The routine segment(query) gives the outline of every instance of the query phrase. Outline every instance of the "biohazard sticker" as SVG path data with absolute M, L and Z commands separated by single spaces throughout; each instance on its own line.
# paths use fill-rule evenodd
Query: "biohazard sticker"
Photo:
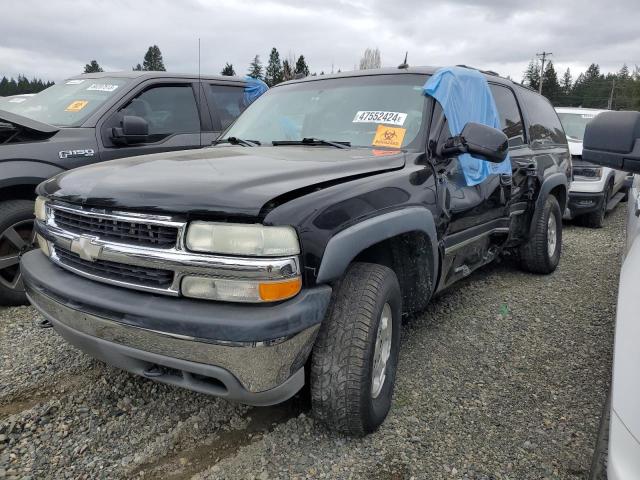
M 66 107 L 65 111 L 70 112 L 77 112 L 83 110 L 89 102 L 85 100 L 78 100 L 73 102 Z
M 373 146 L 401 148 L 402 143 L 406 132 L 405 128 L 391 127 L 384 125 L 378 125 L 372 144 Z
M 399 112 L 379 111 L 358 111 L 353 119 L 352 123 L 384 123 L 393 125 L 402 126 L 406 120 L 407 114 Z
M 110 84 L 92 84 L 85 90 L 90 91 L 94 91 L 111 92 L 115 91 L 118 87 L 118 85 Z

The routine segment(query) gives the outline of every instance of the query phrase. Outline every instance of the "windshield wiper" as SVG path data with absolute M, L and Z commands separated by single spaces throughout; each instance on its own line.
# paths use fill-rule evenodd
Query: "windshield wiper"
M 219 139 L 212 142 L 212 145 L 217 145 L 223 143 L 228 143 L 232 145 L 239 145 L 243 146 L 250 147 L 260 146 L 262 144 L 256 140 L 246 140 L 235 137 L 234 136 L 223 139 Z
M 276 146 L 299 145 L 326 145 L 331 146 L 342 149 L 348 148 L 351 146 L 351 142 L 343 141 L 331 141 L 315 138 L 304 138 L 301 140 L 289 140 L 273 141 L 271 145 Z

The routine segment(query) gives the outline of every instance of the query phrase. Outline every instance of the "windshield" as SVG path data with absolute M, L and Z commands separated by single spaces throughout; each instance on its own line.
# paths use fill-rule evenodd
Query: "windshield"
M 340 78 L 296 83 L 275 88 L 263 95 L 244 112 L 221 138 L 233 138 L 260 142 L 263 146 L 290 140 L 296 142 L 305 139 L 319 139 L 332 142 L 344 142 L 353 147 L 383 147 L 416 150 L 422 148 L 422 128 L 428 99 L 421 90 L 427 79 L 427 75 L 399 74 Z
M 583 142 L 586 125 L 598 114 L 596 113 L 585 113 L 581 114 L 571 113 L 557 113 L 560 119 L 567 137 L 571 140 Z
M 104 77 L 97 79 L 73 79 L 54 85 L 31 97 L 18 96 L 6 100 L 0 104 L 0 109 L 24 116 L 34 120 L 60 127 L 72 127 L 81 125 L 83 121 L 107 100 L 118 92 L 118 89 L 127 83 L 129 79 Z

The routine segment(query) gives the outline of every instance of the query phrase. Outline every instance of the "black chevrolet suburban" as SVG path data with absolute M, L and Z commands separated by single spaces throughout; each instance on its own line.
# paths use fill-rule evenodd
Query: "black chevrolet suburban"
M 33 203 L 37 184 L 63 171 L 100 161 L 143 154 L 200 147 L 211 143 L 244 109 L 247 102 L 244 95 L 245 81 L 239 78 L 216 76 L 197 77 L 160 72 L 89 73 L 68 79 L 34 96 L 14 96 L 0 100 L 0 305 L 23 304 L 26 300 L 18 266 L 20 255 L 33 245 Z M 198 84 L 202 84 L 202 91 L 198 93 Z
M 363 71 L 296 80 L 276 86 L 251 105 L 211 148 L 117 160 L 64 173 L 38 185 L 36 232 L 41 249 L 24 254 L 21 264 L 28 298 L 66 340 L 98 359 L 148 378 L 254 405 L 269 405 L 286 400 L 309 383 L 314 416 L 330 427 L 357 436 L 377 429 L 390 408 L 398 357 L 402 316 L 424 309 L 432 296 L 502 254 L 514 255 L 524 270 L 542 274 L 553 273 L 561 258 L 562 214 L 566 204 L 570 157 L 563 129 L 549 101 L 534 92 L 490 73 L 485 74 L 500 117 L 501 129 L 469 122 L 459 135 L 452 135 L 442 105 L 423 93 L 423 86 L 436 69 L 415 67 Z M 468 153 L 501 163 L 509 152 L 512 174 L 493 174 L 480 184 L 467 187 L 458 157 Z

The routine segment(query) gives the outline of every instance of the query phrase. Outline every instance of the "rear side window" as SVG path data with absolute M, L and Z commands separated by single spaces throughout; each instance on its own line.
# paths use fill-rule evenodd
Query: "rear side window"
M 122 111 L 122 115 L 134 115 L 144 118 L 149 123 L 149 135 L 167 136 L 172 134 L 187 133 L 196 133 L 200 131 L 200 120 L 194 94 L 191 85 L 163 85 L 148 89 L 132 100 Z
M 503 86 L 490 84 L 490 86 L 500 118 L 502 130 L 508 138 L 510 148 L 523 145 L 525 141 L 523 121 L 513 92 L 509 89 Z
M 530 142 L 532 146 L 550 145 L 566 145 L 567 141 L 563 128 L 557 115 L 554 109 L 548 100 L 542 96 L 532 91 L 523 88 L 519 91 L 524 102 L 524 107 L 526 110 L 530 124 L 528 131 Z
M 244 89 L 240 86 L 231 86 L 215 85 L 211 84 L 208 90 L 208 99 L 213 115 L 220 119 L 222 129 L 226 129 L 242 112 L 245 108 L 243 101 Z

